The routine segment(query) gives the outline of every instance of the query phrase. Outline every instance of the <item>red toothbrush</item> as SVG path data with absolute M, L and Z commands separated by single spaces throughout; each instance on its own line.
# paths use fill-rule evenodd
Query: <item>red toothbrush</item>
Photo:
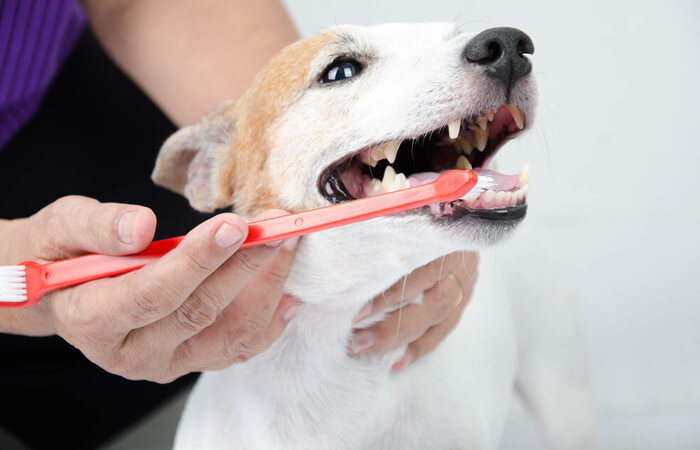
M 246 248 L 338 226 L 405 211 L 438 202 L 448 202 L 463 198 L 474 198 L 491 186 L 491 178 L 487 176 L 478 177 L 475 171 L 467 170 L 451 170 L 441 174 L 432 182 L 409 188 L 362 198 L 329 206 L 249 223 L 247 238 L 240 248 Z M 117 275 L 138 269 L 150 262 L 156 260 L 177 246 L 184 236 L 152 242 L 143 252 L 126 256 L 113 256 L 94 254 L 77 257 L 41 265 L 30 260 L 13 266 L 0 266 L 0 307 L 24 307 L 36 304 L 45 293 L 93 280 Z

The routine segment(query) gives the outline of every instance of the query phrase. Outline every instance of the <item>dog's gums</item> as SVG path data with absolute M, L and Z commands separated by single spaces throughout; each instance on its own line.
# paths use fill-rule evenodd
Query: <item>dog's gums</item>
M 330 166 L 321 177 L 319 185 L 322 195 L 331 202 L 335 203 L 419 185 L 432 181 L 442 172 L 452 169 L 474 170 L 480 174 L 487 174 L 494 179 L 495 186 L 473 199 L 430 205 L 429 210 L 434 217 L 452 216 L 457 210 L 463 210 L 459 216 L 476 214 L 479 218 L 495 220 L 520 218 L 525 214 L 530 169 L 526 163 L 518 175 L 505 175 L 486 169 L 504 143 L 519 134 L 525 128 L 525 116 L 521 109 L 508 103 L 490 108 L 477 115 L 451 122 L 440 128 L 416 137 L 376 144 L 355 152 Z

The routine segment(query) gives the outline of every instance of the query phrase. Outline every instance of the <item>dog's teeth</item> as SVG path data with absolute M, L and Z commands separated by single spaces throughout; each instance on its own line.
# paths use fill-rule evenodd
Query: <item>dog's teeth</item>
M 394 163 L 401 141 L 393 141 L 383 145 L 383 151 L 386 158 L 390 164 Z
M 478 150 L 483 151 L 487 145 L 489 132 L 488 127 L 485 131 L 476 126 L 470 126 L 470 130 L 472 131 L 473 140 L 475 146 Z
M 505 201 L 506 197 L 506 193 L 503 191 L 498 191 L 495 196 L 495 200 L 498 204 L 502 204 Z
M 488 207 L 489 207 L 494 200 L 495 200 L 496 194 L 495 192 L 491 190 L 487 190 L 481 195 L 480 199 L 483 206 Z
M 487 117 L 482 115 L 477 117 L 476 120 L 477 125 L 483 130 L 486 130 L 489 121 Z
M 494 118 L 497 111 L 497 108 L 493 108 L 484 112 L 484 114 L 487 118 L 489 122 L 493 121 Z
M 464 155 L 460 155 L 457 160 L 455 165 L 455 169 L 466 170 L 471 170 L 472 166 L 469 161 Z
M 524 116 L 521 110 L 518 108 L 514 106 L 510 105 L 505 105 L 505 106 L 511 114 L 517 127 L 521 130 L 523 129 L 524 125 Z
M 458 137 L 461 125 L 461 120 L 457 120 L 448 124 L 448 130 L 450 139 L 455 139 Z
M 376 167 L 378 161 L 372 158 L 360 158 L 360 159 L 363 163 L 372 167 Z
M 406 177 L 403 173 L 399 173 L 395 175 L 394 184 L 394 190 L 404 189 L 405 188 L 410 187 L 409 183 Z
M 529 182 L 530 171 L 530 167 L 529 163 L 526 163 L 522 168 L 519 174 L 518 175 L 518 182 L 523 185 L 527 185 Z
M 381 181 L 375 178 L 371 179 L 370 184 L 372 188 L 375 193 L 383 191 L 383 185 Z
M 327 181 L 325 185 L 325 190 L 328 195 L 332 195 L 333 193 L 333 189 L 332 189 L 330 181 Z
M 382 185 L 384 190 L 388 192 L 392 190 L 396 176 L 396 172 L 394 170 L 392 166 L 387 166 L 384 173 L 382 181 Z
M 458 142 L 459 143 L 461 148 L 461 152 L 465 153 L 467 155 L 471 155 L 472 151 L 473 151 L 474 147 L 470 141 L 466 139 L 459 139 Z

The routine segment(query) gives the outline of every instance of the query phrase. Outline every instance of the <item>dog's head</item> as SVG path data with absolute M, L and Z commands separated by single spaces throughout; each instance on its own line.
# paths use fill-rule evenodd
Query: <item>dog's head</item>
M 460 33 L 453 24 L 433 24 L 390 24 L 371 27 L 339 26 L 289 46 L 271 60 L 240 99 L 222 104 L 219 109 L 196 125 L 180 130 L 163 145 L 154 173 L 155 182 L 184 194 L 195 208 L 208 211 L 229 206 L 248 218 L 267 208 L 280 208 L 292 211 L 310 209 L 430 181 L 443 171 L 455 168 L 473 168 L 494 178 L 497 186 L 474 200 L 442 204 L 321 233 L 319 248 L 336 245 L 347 258 L 367 256 L 388 247 L 397 260 L 410 260 L 410 264 L 460 249 L 469 249 L 498 241 L 526 215 L 527 171 L 509 177 L 486 169 L 501 146 L 531 125 L 536 93 L 528 55 L 535 50 L 527 34 L 511 28 L 493 28 L 477 34 Z M 406 255 L 418 251 L 419 259 Z

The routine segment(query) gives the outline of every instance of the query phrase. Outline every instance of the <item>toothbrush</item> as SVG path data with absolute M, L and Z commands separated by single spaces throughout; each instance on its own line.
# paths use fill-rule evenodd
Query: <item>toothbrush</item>
M 476 198 L 484 191 L 493 186 L 491 177 L 485 175 L 479 176 L 472 170 L 451 170 L 441 174 L 433 181 L 417 186 L 287 215 L 248 223 L 248 236 L 240 248 L 246 248 L 347 224 L 405 211 L 434 203 Z M 138 269 L 150 262 L 158 259 L 176 247 L 185 236 L 181 236 L 152 242 L 144 251 L 134 255 L 116 256 L 93 254 L 58 261 L 42 265 L 32 261 L 28 261 L 12 266 L 0 266 L 0 307 L 26 307 L 36 304 L 45 293 L 97 279 L 114 276 Z

